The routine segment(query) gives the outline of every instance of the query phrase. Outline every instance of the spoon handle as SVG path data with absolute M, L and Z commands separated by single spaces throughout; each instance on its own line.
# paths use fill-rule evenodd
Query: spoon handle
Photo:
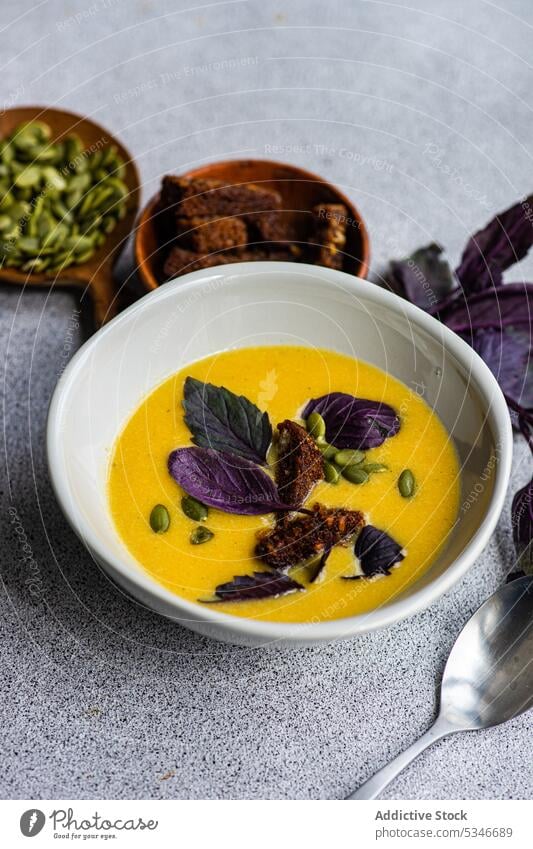
M 93 314 L 96 327 L 100 327 L 115 316 L 117 312 L 117 288 L 114 281 L 112 263 L 105 263 L 94 272 L 89 282 L 90 291 L 93 303 Z
M 439 739 L 451 733 L 456 730 L 443 720 L 442 717 L 438 717 L 435 723 L 416 741 L 387 765 L 378 771 L 375 775 L 360 786 L 358 790 L 346 797 L 347 800 L 370 799 L 376 798 L 387 785 L 412 761 L 423 751 Z

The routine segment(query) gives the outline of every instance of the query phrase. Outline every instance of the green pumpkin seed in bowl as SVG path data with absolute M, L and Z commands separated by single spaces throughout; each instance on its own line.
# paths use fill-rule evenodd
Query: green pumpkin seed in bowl
M 43 121 L 32 121 L 20 125 L 7 137 L 0 141 L 0 266 L 38 272 L 55 273 L 71 265 L 85 263 L 105 241 L 107 236 L 127 213 L 128 189 L 124 181 L 126 166 L 113 144 L 86 151 L 79 137 L 73 132 L 58 142 L 52 142 L 52 130 Z

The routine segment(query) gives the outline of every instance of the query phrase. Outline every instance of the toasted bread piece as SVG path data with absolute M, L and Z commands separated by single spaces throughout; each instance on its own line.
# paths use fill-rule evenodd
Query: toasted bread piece
M 238 262 L 265 260 L 274 261 L 294 261 L 295 257 L 289 249 L 254 249 L 253 247 L 237 252 L 233 250 L 218 251 L 207 255 L 203 255 L 176 245 L 169 252 L 163 268 L 164 279 L 168 280 L 179 275 L 205 268 L 209 268 L 221 265 Z
M 260 212 L 248 213 L 245 218 L 248 225 L 251 237 L 263 242 L 280 243 L 291 242 L 297 240 L 297 228 L 295 222 L 295 215 L 291 210 L 275 209 Z
M 211 179 L 194 179 L 171 176 L 163 177 L 161 199 L 164 207 L 173 207 L 177 216 L 190 218 L 198 216 L 207 217 L 229 215 L 242 215 L 247 213 L 281 208 L 281 196 L 273 189 L 249 183 L 226 185 L 222 181 Z
M 304 502 L 317 482 L 323 479 L 323 458 L 313 438 L 307 433 L 305 429 L 293 421 L 285 420 L 278 425 L 278 459 L 276 463 L 276 480 L 282 501 L 292 506 L 298 507 Z
M 245 247 L 248 240 L 247 228 L 245 222 L 239 217 L 212 218 L 196 216 L 192 218 L 177 218 L 176 222 L 180 244 L 200 254 L 208 254 L 214 251 Z
M 346 207 L 341 204 L 321 204 L 313 208 L 314 222 L 314 231 L 311 239 L 316 247 L 315 263 L 337 269 L 342 269 L 344 258 L 344 251 L 346 244 L 346 225 L 348 214 Z
M 357 532 L 366 523 L 362 512 L 335 508 L 328 508 L 318 503 L 313 506 L 313 514 L 299 516 L 295 518 L 283 517 L 272 530 L 261 532 L 255 548 L 255 556 L 270 567 L 280 571 L 284 571 L 296 565 L 304 563 L 327 552 L 337 544 L 347 545 Z

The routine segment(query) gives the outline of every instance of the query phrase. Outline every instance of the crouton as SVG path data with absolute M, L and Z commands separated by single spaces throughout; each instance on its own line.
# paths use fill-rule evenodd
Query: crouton
M 335 545 L 347 545 L 356 533 L 366 523 L 362 512 L 335 508 L 328 508 L 318 503 L 313 506 L 312 513 L 291 518 L 287 516 L 281 519 L 272 530 L 261 532 L 255 548 L 255 556 L 267 565 L 279 571 L 283 571 L 328 552 Z
M 275 470 L 279 493 L 282 500 L 289 505 L 297 507 L 303 503 L 317 482 L 324 478 L 323 467 L 323 458 L 314 440 L 303 427 L 290 420 L 286 420 L 278 425 L 278 457 Z

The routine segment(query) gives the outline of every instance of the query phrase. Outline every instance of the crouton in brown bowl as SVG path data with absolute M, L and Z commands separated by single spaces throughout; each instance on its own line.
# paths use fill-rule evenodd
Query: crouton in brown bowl
M 330 267 L 361 277 L 366 275 L 369 259 L 369 240 L 365 224 L 353 203 L 332 184 L 318 176 L 294 166 L 266 160 L 233 160 L 210 164 L 181 175 L 166 175 L 163 179 L 160 193 L 147 204 L 138 221 L 135 239 L 135 258 L 141 280 L 146 289 L 151 290 L 170 279 L 195 270 L 236 262 L 261 260 L 302 262 Z

